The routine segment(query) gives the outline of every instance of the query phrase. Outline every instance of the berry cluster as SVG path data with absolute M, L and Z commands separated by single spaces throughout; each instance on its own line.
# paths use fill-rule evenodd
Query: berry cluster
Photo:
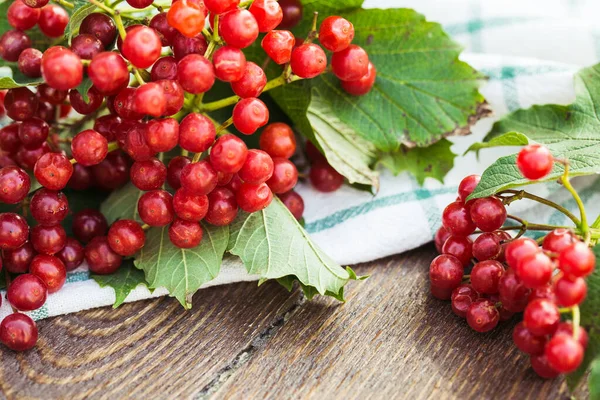
M 364 49 L 352 44 L 355 29 L 349 21 L 336 15 L 323 20 L 317 32 L 317 14 L 307 38 L 298 39 L 288 30 L 300 21 L 303 7 L 297 0 L 257 0 L 242 3 L 238 0 L 173 0 L 170 7 L 155 6 L 159 13 L 125 27 L 122 20 L 128 16 L 111 6 L 92 0 L 98 9 L 84 18 L 69 45 L 35 49 L 26 31 L 38 25 L 42 33 L 51 38 L 63 37 L 70 16 L 61 6 L 44 0 L 14 0 L 8 11 L 8 21 L 13 28 L 0 36 L 0 57 L 16 64 L 21 73 L 31 78 L 43 78 L 43 83 L 35 88 L 19 87 L 0 93 L 0 117 L 6 115 L 13 121 L 0 130 L 0 202 L 17 205 L 37 222 L 31 228 L 24 217 L 14 212 L 0 214 L 0 245 L 4 267 L 8 280 L 7 299 L 16 312 L 0 323 L 0 341 L 13 350 L 25 350 L 36 344 L 37 328 L 31 318 L 16 311 L 31 311 L 43 306 L 48 294 L 58 291 L 65 283 L 66 273 L 85 262 L 94 274 L 113 274 L 125 258 L 133 255 L 145 245 L 147 228 L 167 226 L 171 244 L 181 248 L 193 248 L 202 241 L 203 231 L 200 221 L 219 226 L 231 224 L 240 209 L 251 214 L 267 207 L 276 194 L 298 220 L 302 218 L 304 201 L 294 189 L 300 175 L 291 158 L 298 151 L 293 130 L 282 122 L 269 123 L 269 110 L 259 95 L 275 87 L 328 72 L 328 58 L 323 48 L 332 52 L 330 69 L 341 81 L 341 87 L 351 95 L 365 95 L 375 83 L 376 71 Z M 142 223 L 124 218 L 109 225 L 100 211 L 89 209 L 75 214 L 72 229 L 74 237 L 68 237 L 62 224 L 69 212 L 68 190 L 114 190 L 130 182 L 142 191 L 136 207 Z M 310 142 L 306 149 L 311 162 L 310 179 L 316 189 L 327 193 L 338 189 L 345 181 Z M 247 59 L 243 51 L 261 36 L 266 60 L 281 66 L 282 76 L 270 81 L 261 67 Z M 228 82 L 235 96 L 208 103 L 201 101 L 217 80 Z M 245 141 L 226 130 L 231 124 L 243 135 L 252 135 L 262 128 L 258 149 L 248 149 Z M 220 125 L 208 113 L 234 104 L 231 118 Z M 152 5 L 153 0 L 126 0 L 130 6 L 140 10 Z M 87 76 L 92 85 L 85 94 L 79 86 Z M 43 188 L 30 193 L 35 178 Z
M 523 224 L 517 227 L 502 227 L 507 219 L 506 203 L 525 197 L 551 205 L 548 201 L 517 191 L 508 197 L 496 196 L 472 200 L 468 198 L 480 181 L 480 176 L 472 175 L 462 179 L 458 189 L 458 198 L 444 209 L 442 219 L 443 225 L 435 234 L 435 245 L 440 255 L 432 261 L 429 272 L 431 292 L 435 298 L 450 300 L 453 312 L 465 319 L 471 328 L 479 332 L 488 332 L 517 313 L 523 313 L 523 321 L 514 326 L 513 341 L 521 351 L 530 355 L 531 364 L 535 372 L 542 377 L 550 378 L 575 371 L 581 363 L 588 339 L 585 329 L 579 325 L 579 304 L 586 298 L 587 286 L 584 278 L 592 273 L 595 267 L 595 257 L 589 246 L 576 235 L 575 230 L 531 224 L 513 216 L 507 216 Z M 549 174 L 555 161 L 548 149 L 539 145 L 529 145 L 521 150 L 517 159 L 517 167 L 527 179 L 540 179 Z M 538 241 L 521 236 L 528 229 L 551 230 Z M 561 322 L 561 313 L 573 313 L 573 322 Z M 518 229 L 520 233 L 514 238 L 506 231 Z M 568 182 L 568 167 L 562 182 Z

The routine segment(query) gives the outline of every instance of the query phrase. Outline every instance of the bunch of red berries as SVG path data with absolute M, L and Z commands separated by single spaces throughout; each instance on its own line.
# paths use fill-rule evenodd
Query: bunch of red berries
M 511 193 L 507 198 L 501 192 L 496 196 L 471 200 L 467 199 L 481 180 L 479 176 L 472 175 L 463 179 L 459 186 L 457 200 L 446 207 L 442 217 L 443 226 L 435 234 L 435 245 L 441 255 L 435 258 L 430 265 L 431 292 L 436 298 L 450 300 L 453 312 L 466 320 L 470 327 L 479 332 L 486 332 L 495 328 L 501 320 L 506 320 L 523 311 L 523 320 L 514 327 L 513 340 L 520 350 L 530 355 L 531 364 L 536 373 L 545 378 L 553 378 L 560 374 L 573 372 L 581 364 L 588 339 L 585 329 L 579 326 L 579 306 L 586 297 L 587 285 L 584 278 L 593 272 L 596 258 L 588 245 L 577 236 L 573 230 L 528 224 L 518 218 L 508 216 L 523 225 L 515 227 L 503 227 L 507 217 L 506 204 L 523 197 L 524 192 Z M 524 176 L 530 179 L 539 179 L 551 172 L 555 161 L 547 148 L 539 145 L 530 145 L 521 150 L 516 164 Z M 539 242 L 522 236 L 526 228 L 549 231 Z M 561 313 L 572 313 L 574 322 L 561 322 Z M 513 238 L 506 230 L 519 230 L 519 235 Z M 470 235 L 477 235 L 473 241 Z
M 349 21 L 336 15 L 325 19 L 317 32 L 317 15 L 306 39 L 298 39 L 288 30 L 300 21 L 303 9 L 298 1 L 256 0 L 240 4 L 239 0 L 174 0 L 166 12 L 160 6 L 156 15 L 125 27 L 122 20 L 128 15 L 101 2 L 89 1 L 99 9 L 85 17 L 68 47 L 53 46 L 43 51 L 34 48 L 26 31 L 37 24 L 42 33 L 53 38 L 63 37 L 70 17 L 62 7 L 44 0 L 14 0 L 8 11 L 8 20 L 13 29 L 0 36 L 0 55 L 5 61 L 16 62 L 18 70 L 29 78 L 43 78 L 44 83 L 35 88 L 19 87 L 0 93 L 0 118 L 4 113 L 14 121 L 0 130 L 0 202 L 17 205 L 38 223 L 31 228 L 24 217 L 14 212 L 0 214 L 0 247 L 8 281 L 7 299 L 16 312 L 0 323 L 0 341 L 13 350 L 25 350 L 36 344 L 37 329 L 32 319 L 16 311 L 31 311 L 43 306 L 48 294 L 58 291 L 65 283 L 66 273 L 85 262 L 94 274 L 113 274 L 127 258 L 144 247 L 147 228 L 168 226 L 169 240 L 179 248 L 193 248 L 202 241 L 203 231 L 200 221 L 219 226 L 231 224 L 240 209 L 251 214 L 267 207 L 276 194 L 298 220 L 303 216 L 304 202 L 294 189 L 300 173 L 290 158 L 296 153 L 296 138 L 291 128 L 283 123 L 269 123 L 269 110 L 259 96 L 268 89 L 327 72 L 328 60 L 322 46 L 331 52 L 331 70 L 342 82 L 341 87 L 353 96 L 367 93 L 374 84 L 376 73 L 364 49 L 352 44 L 355 29 Z M 109 225 L 99 210 L 85 210 L 75 214 L 72 229 L 75 237 L 68 237 L 62 224 L 69 211 L 68 190 L 115 190 L 130 182 L 143 192 L 136 205 L 143 225 L 131 219 L 119 220 Z M 309 176 L 316 189 L 327 192 L 340 188 L 344 178 L 331 167 L 313 144 L 306 148 L 313 165 Z M 270 81 L 260 66 L 246 59 L 243 49 L 252 45 L 263 32 L 262 45 L 268 61 L 281 65 L 282 76 Z M 229 83 L 235 96 L 208 103 L 202 101 L 217 79 Z M 242 135 L 252 135 L 262 127 L 258 149 L 248 149 L 244 140 L 226 130 L 232 124 Z M 234 104 L 231 118 L 220 125 L 208 113 Z M 152 6 L 153 0 L 126 0 L 136 10 Z M 79 87 L 87 76 L 91 86 L 85 92 Z M 32 192 L 34 178 L 43 187 Z M 63 135 L 65 130 L 73 130 L 73 137 Z

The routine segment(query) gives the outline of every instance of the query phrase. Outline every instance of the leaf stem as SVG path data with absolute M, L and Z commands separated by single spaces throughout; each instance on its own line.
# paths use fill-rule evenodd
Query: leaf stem
M 580 222 L 578 218 L 566 208 L 560 205 L 549 200 L 535 195 L 531 193 L 527 192 L 523 190 L 505 190 L 497 194 L 500 195 L 505 193 L 509 193 L 513 196 L 505 197 L 500 196 L 504 204 L 507 205 L 511 204 L 514 201 L 523 199 L 523 198 L 538 202 L 553 208 L 561 212 L 573 221 L 575 225 L 579 226 Z
M 564 187 L 569 191 L 579 207 L 581 222 L 578 226 L 580 229 L 582 234 L 586 239 L 586 241 L 589 240 L 589 227 L 586 214 L 585 207 L 579 195 L 570 182 L 569 177 L 569 164 L 565 162 L 564 167 L 564 172 L 560 179 Z

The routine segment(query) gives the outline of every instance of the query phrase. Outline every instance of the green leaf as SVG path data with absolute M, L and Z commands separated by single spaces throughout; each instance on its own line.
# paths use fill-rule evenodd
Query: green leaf
M 224 253 L 227 247 L 229 238 L 229 227 L 219 227 L 203 224 L 204 236 L 199 246 L 192 249 L 179 249 L 171 243 L 168 236 L 168 226 L 150 229 L 147 234 L 145 245 L 136 257 L 134 263 L 136 267 L 144 271 L 148 284 L 150 288 L 166 287 L 171 296 L 177 298 L 186 309 L 192 308 L 192 295 L 199 289 L 201 285 L 215 278 L 219 272 Z
M 144 192 L 140 190 L 130 182 L 123 187 L 112 192 L 100 206 L 100 210 L 107 219 L 108 223 L 110 224 L 119 219 L 131 219 L 142 222 L 139 216 L 137 206 L 137 202 Z
M 472 144 L 465 152 L 464 154 L 473 151 L 478 154 L 481 149 L 497 147 L 514 146 L 523 146 L 529 144 L 529 140 L 527 136 L 521 133 L 517 132 L 507 132 L 507 133 L 494 137 L 490 140 L 485 142 L 480 142 Z
M 71 39 L 74 34 L 79 31 L 79 28 L 84 18 L 91 14 L 96 8 L 96 6 L 86 1 L 78 1 L 74 3 L 75 7 L 72 13 L 68 24 L 65 31 L 65 37 L 70 45 Z
M 124 261 L 120 268 L 114 274 L 108 275 L 90 275 L 101 287 L 110 287 L 114 289 L 115 293 L 115 303 L 113 304 L 113 308 L 119 307 L 125 300 L 131 291 L 141 284 L 148 286 L 144 276 L 144 272 L 134 267 L 133 260 L 129 259 Z
M 0 78 L 0 89 L 9 89 L 27 86 L 36 86 L 44 82 L 42 78 L 31 78 L 24 75 L 16 68 L 12 68 L 12 77 L 6 76 Z
M 588 379 L 589 381 L 589 391 L 590 399 L 595 400 L 600 399 L 600 359 L 597 359 L 592 363 L 590 375 Z
M 89 101 L 88 93 L 89 89 L 93 86 L 93 83 L 90 78 L 86 76 L 82 81 L 78 87 L 76 89 L 81 95 L 85 103 L 88 103 Z
M 570 165 L 570 175 L 575 176 L 595 174 L 600 171 L 600 116 L 597 112 L 600 107 L 600 64 L 582 70 L 575 76 L 575 87 L 576 99 L 572 105 L 543 105 L 515 111 L 494 124 L 493 128 L 485 140 L 491 140 L 506 132 L 522 132 L 532 141 L 546 145 L 555 157 L 568 160 Z M 514 156 L 508 156 L 499 159 L 484 172 L 480 183 L 470 198 L 485 197 L 504 189 L 534 183 L 524 178 L 517 169 Z M 551 182 L 561 176 L 564 170 L 560 164 L 556 163 L 550 174 L 542 180 Z
M 383 155 L 379 162 L 396 175 L 404 171 L 408 171 L 414 175 L 418 182 L 422 185 L 427 177 L 433 178 L 441 182 L 449 170 L 453 167 L 455 155 L 451 150 L 452 143 L 446 139 L 442 139 L 436 143 L 426 148 L 418 148 L 408 149 L 402 146 L 400 151 Z
M 344 269 L 336 263 L 313 243 L 306 232 L 282 203 L 275 197 L 273 201 L 265 210 L 250 214 L 241 213 L 231 226 L 231 231 L 229 247 L 231 253 L 240 257 L 250 274 L 257 274 L 261 276 L 261 282 L 268 279 L 281 279 L 288 276 L 283 282 L 288 282 L 287 287 L 291 287 L 291 280 L 296 279 L 305 287 L 309 294 L 314 290 L 319 293 L 333 296 L 341 300 L 343 299 L 343 287 L 350 280 L 359 279 L 350 268 Z

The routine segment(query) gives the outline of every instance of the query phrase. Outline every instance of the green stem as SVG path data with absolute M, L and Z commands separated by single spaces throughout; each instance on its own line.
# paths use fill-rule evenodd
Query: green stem
M 246 8 L 250 6 L 253 2 L 255 0 L 247 0 L 240 2 L 240 3 L 238 7 L 241 8 Z
M 199 159 L 201 158 L 203 153 L 201 152 L 195 154 L 192 160 L 192 163 L 195 163 L 201 160 Z
M 566 163 L 564 172 L 560 179 L 564 187 L 569 191 L 579 207 L 581 223 L 578 225 L 581 231 L 583 236 L 588 240 L 590 234 L 589 229 L 585 207 L 579 195 L 570 182 L 569 177 L 569 165 L 570 164 Z
M 214 50 L 216 49 L 217 43 L 215 40 L 211 40 L 205 52 L 204 57 L 208 59 L 210 59 Z
M 578 306 L 579 305 L 576 305 L 572 307 L 573 327 L 573 337 L 576 341 L 577 340 L 579 335 L 580 329 L 580 310 Z
M 591 226 L 593 228 L 600 228 L 600 215 L 599 215 Z
M 113 16 L 115 16 L 116 13 L 115 12 L 112 8 L 108 7 L 104 4 L 96 0 L 88 0 L 90 3 L 96 5 L 96 7 L 100 8 L 101 9 Z
M 119 149 L 119 145 L 117 141 L 113 141 L 108 143 L 108 152 L 111 152 Z
M 65 7 L 72 9 L 74 9 L 75 5 L 65 0 L 55 0 L 53 1 Z
M 189 151 L 182 148 L 181 151 L 181 156 L 188 157 L 189 155 Z
M 566 208 L 560 205 L 549 200 L 535 195 L 530 193 L 523 190 L 505 190 L 497 194 L 501 195 L 504 193 L 508 193 L 512 194 L 512 196 L 504 198 L 501 197 L 505 205 L 510 205 L 513 201 L 523 199 L 523 198 L 538 202 L 553 208 L 561 212 L 571 219 L 575 225 L 579 226 L 580 222 L 578 218 Z
M 140 86 L 144 84 L 145 83 L 138 69 L 137 68 L 133 68 L 133 73 Z
M 120 14 L 114 14 L 115 23 L 117 27 L 119 34 L 119 35 L 123 41 L 124 40 L 126 36 L 126 31 Z
M 118 0 L 114 1 L 114 2 L 110 4 L 110 8 L 114 9 L 117 5 L 123 2 L 125 0 Z
M 233 117 L 231 117 L 222 124 L 216 128 L 216 135 L 219 136 L 233 123 Z
M 566 229 L 572 229 L 566 226 L 561 226 L 542 224 L 531 223 L 523 219 L 509 214 L 507 218 L 518 222 L 522 225 L 519 227 L 509 227 L 516 230 L 518 229 L 533 230 L 546 231 L 550 231 L 561 228 Z M 508 229 L 511 230 L 513 229 Z

